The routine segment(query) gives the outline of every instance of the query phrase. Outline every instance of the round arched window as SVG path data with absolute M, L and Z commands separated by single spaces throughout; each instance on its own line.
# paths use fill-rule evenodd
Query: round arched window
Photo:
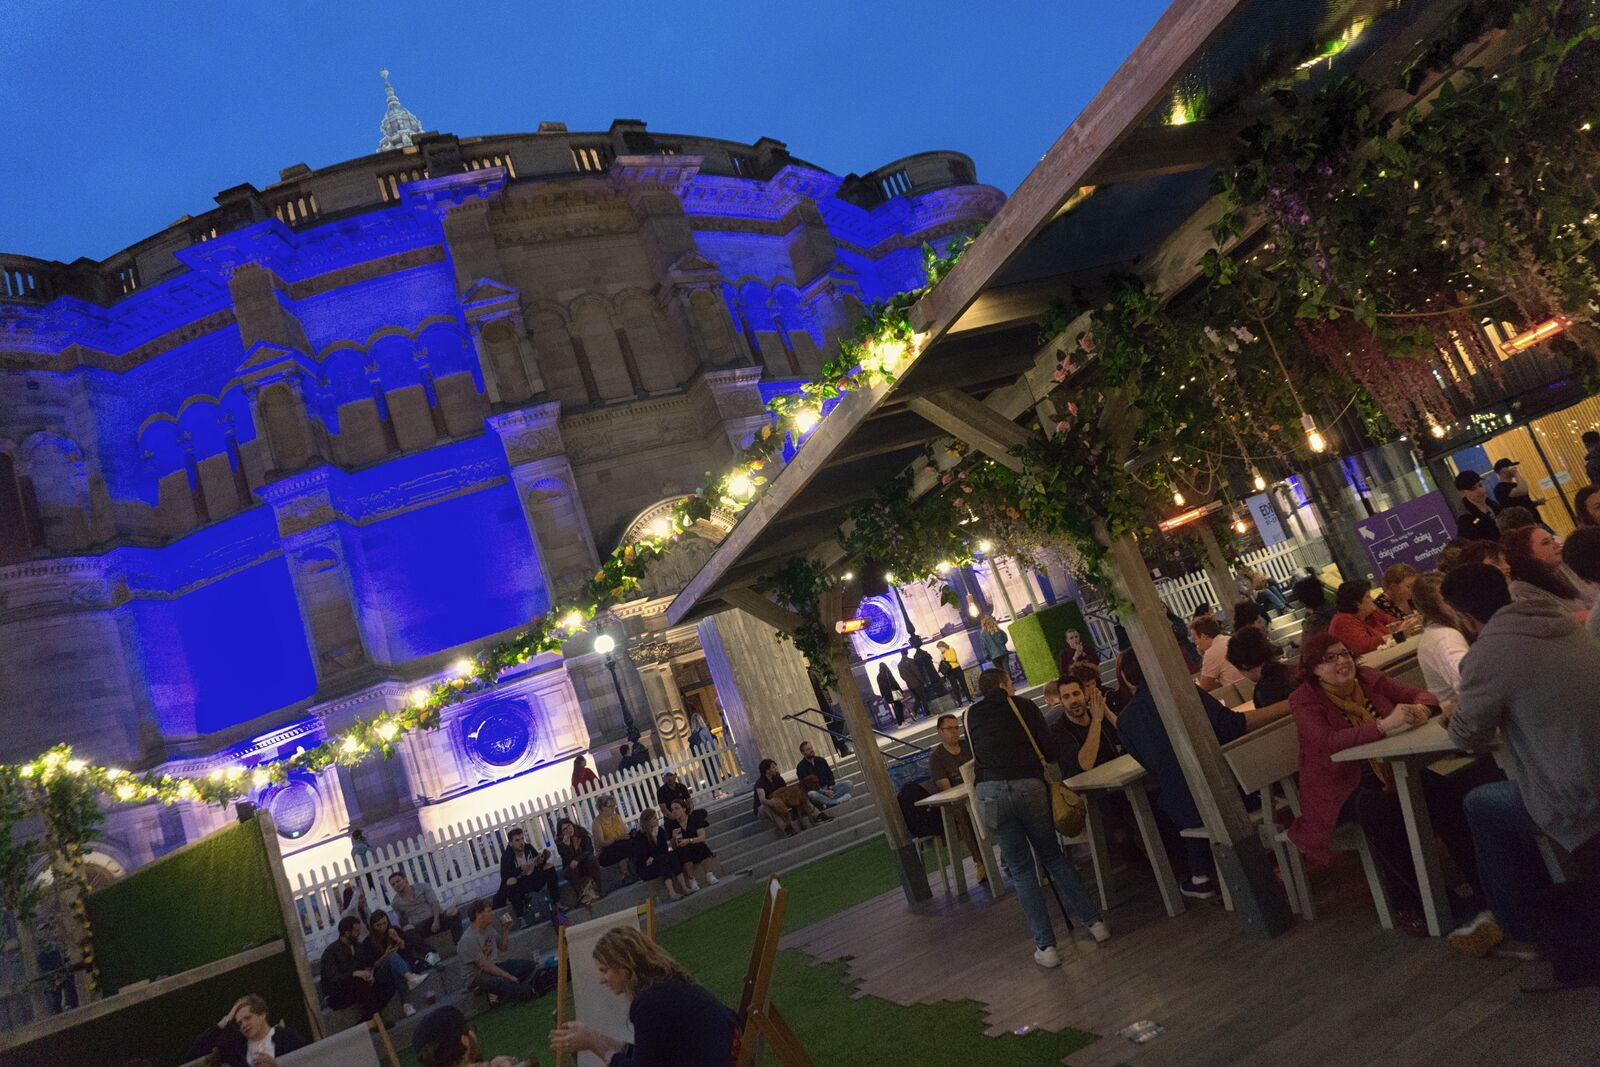
M 866 625 L 863 631 L 866 637 L 874 643 L 880 645 L 888 644 L 894 640 L 896 633 L 895 618 L 891 608 L 884 597 L 872 597 L 861 601 L 857 616 L 866 620 Z

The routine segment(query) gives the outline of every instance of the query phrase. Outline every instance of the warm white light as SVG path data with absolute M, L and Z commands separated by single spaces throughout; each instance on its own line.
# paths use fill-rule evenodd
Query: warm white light
M 1447 432 L 1446 428 L 1442 425 L 1435 422 L 1430 425 L 1430 435 L 1437 439 L 1441 439 L 1445 437 Z
M 1320 453 L 1325 451 L 1327 447 L 1326 440 L 1317 428 L 1314 419 L 1309 413 L 1304 413 L 1301 418 L 1302 426 L 1306 434 L 1307 447 L 1314 453 Z
M 452 671 L 459 677 L 464 678 L 470 676 L 474 671 L 474 662 L 470 659 L 464 657 L 455 661 L 452 666 Z
M 129 783 L 123 783 L 116 788 L 116 795 L 119 800 L 126 801 L 132 800 L 135 794 L 135 789 L 133 785 Z
M 270 774 L 264 770 L 256 770 L 252 777 L 252 783 L 257 788 L 265 788 L 270 782 Z
M 581 612 L 574 610 L 564 615 L 560 621 L 560 626 L 570 632 L 573 632 L 583 627 L 584 623 L 584 618 Z
M 727 487 L 729 494 L 738 497 L 750 496 L 754 489 L 754 485 L 747 473 L 740 471 L 736 471 L 728 478 Z
M 652 536 L 658 539 L 663 539 L 670 535 L 671 531 L 671 525 L 667 519 L 663 517 L 655 520 L 650 527 L 650 532 Z
M 797 409 L 792 416 L 792 421 L 794 428 L 799 434 L 804 435 L 814 428 L 820 420 L 821 416 L 819 409 L 807 406 Z
M 426 706 L 429 698 L 429 694 L 427 690 L 421 687 L 417 687 L 412 690 L 410 694 L 410 701 L 413 707 L 420 709 Z
M 1236 519 L 1233 524 L 1233 528 L 1236 533 L 1242 535 L 1246 533 L 1247 527 L 1243 519 Z
M 67 761 L 65 768 L 69 773 L 76 774 L 82 772 L 87 766 L 86 761 L 75 758 Z
M 884 575 L 884 579 L 887 584 L 892 585 L 896 584 L 896 577 L 893 571 L 885 571 Z
M 1186 499 L 1184 495 L 1181 491 L 1174 491 L 1173 496 L 1173 500 L 1174 504 L 1180 507 L 1184 506 L 1186 503 Z
M 840 577 L 841 582 L 848 582 L 854 579 L 853 571 L 845 571 Z
M 976 618 L 979 614 L 979 609 L 976 603 L 969 603 L 968 611 L 969 616 Z
M 1256 491 L 1264 491 L 1267 487 L 1267 483 L 1265 479 L 1258 469 L 1252 467 L 1253 481 L 1253 486 Z
M 349 753 L 354 753 L 360 750 L 360 743 L 355 735 L 349 735 L 344 740 L 341 747 L 344 752 Z
M 384 741 L 391 741 L 397 736 L 399 729 L 397 725 L 391 721 L 387 721 L 382 723 L 378 726 L 376 731 L 378 736 Z
M 979 541 L 978 548 L 981 553 L 987 554 L 991 552 L 992 548 L 992 543 L 987 540 Z
M 118 768 L 106 768 L 105 775 L 108 781 L 114 781 L 120 778 L 128 772 Z
M 615 641 L 610 635 L 602 633 L 595 638 L 592 647 L 595 652 L 604 655 L 608 655 L 613 652 L 615 645 Z
M 953 569 L 953 562 L 946 560 L 942 560 L 937 564 L 935 569 L 939 573 L 946 573 Z

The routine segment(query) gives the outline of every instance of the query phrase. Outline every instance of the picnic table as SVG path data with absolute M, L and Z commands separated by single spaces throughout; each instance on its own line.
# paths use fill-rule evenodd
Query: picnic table
M 988 837 L 971 803 L 972 795 L 971 784 L 964 782 L 915 802 L 917 807 L 936 808 L 939 812 L 945 840 L 954 874 L 957 896 L 968 896 L 968 890 L 963 864 L 955 848 L 961 839 L 956 827 L 955 812 L 958 806 L 966 806 L 981 856 L 974 857 L 982 862 L 988 874 L 988 884 L 991 894 L 997 897 L 1001 891 L 1000 869 L 996 857 L 993 843 Z M 941 878 L 943 870 L 941 859 Z
M 1450 900 L 1433 839 L 1431 819 L 1423 791 L 1422 773 L 1426 766 L 1446 756 L 1460 753 L 1448 737 L 1442 717 L 1434 717 L 1421 726 L 1369 743 L 1348 748 L 1331 756 L 1334 762 L 1384 760 L 1393 768 L 1394 785 L 1402 810 L 1428 929 L 1431 936 L 1443 936 L 1451 917 Z
M 1086 799 L 1086 826 L 1103 910 L 1112 908 L 1112 885 L 1109 854 L 1103 818 L 1096 794 L 1119 791 L 1127 798 L 1169 916 L 1181 914 L 1185 909 L 1179 886 L 1171 868 L 1149 800 L 1147 776 L 1143 767 L 1130 755 L 1122 755 L 1066 780 L 1066 785 Z

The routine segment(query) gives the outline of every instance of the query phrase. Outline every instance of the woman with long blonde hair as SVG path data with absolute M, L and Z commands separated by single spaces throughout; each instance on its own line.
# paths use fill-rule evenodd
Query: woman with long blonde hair
M 629 1018 L 635 1035 L 631 1045 L 597 1031 L 578 1020 L 565 1023 L 551 1033 L 551 1047 L 558 1052 L 590 1052 L 612 1067 L 731 1067 L 735 1026 L 735 1014 L 695 981 L 676 960 L 630 925 L 609 930 L 597 941 L 593 955 L 601 982 L 614 993 L 630 999 Z

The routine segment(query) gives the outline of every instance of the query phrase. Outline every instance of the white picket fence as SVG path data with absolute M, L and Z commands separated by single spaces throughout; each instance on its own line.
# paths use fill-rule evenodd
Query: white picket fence
M 1202 604 L 1209 604 L 1224 612 L 1231 612 L 1232 599 L 1220 605 L 1216 603 L 1217 596 L 1205 571 L 1194 571 L 1173 579 L 1163 579 L 1157 583 L 1158 595 L 1179 618 L 1188 619 L 1194 610 Z M 1241 567 L 1248 567 L 1279 581 L 1290 581 L 1305 567 L 1311 565 L 1311 558 L 1302 546 L 1294 542 L 1285 542 L 1279 545 L 1253 551 L 1240 556 Z
M 632 826 L 643 809 L 655 807 L 657 790 L 665 772 L 674 772 L 700 805 L 718 785 L 742 774 L 733 745 L 728 743 L 681 759 L 663 759 L 600 777 L 599 782 L 577 795 L 566 789 L 374 849 L 368 864 L 360 865 L 347 857 L 298 876 L 292 894 L 312 961 L 317 959 L 326 946 L 336 939 L 344 889 L 358 882 L 364 887 L 369 909 L 388 909 L 390 893 L 387 877 L 398 869 L 413 883 L 432 886 L 444 906 L 464 906 L 472 900 L 492 894 L 499 885 L 500 860 L 510 829 L 521 826 L 535 847 L 555 849 L 557 823 L 569 817 L 587 830 L 592 824 L 602 797 L 615 797 L 623 818 Z M 743 783 L 735 783 L 729 791 L 737 791 Z

